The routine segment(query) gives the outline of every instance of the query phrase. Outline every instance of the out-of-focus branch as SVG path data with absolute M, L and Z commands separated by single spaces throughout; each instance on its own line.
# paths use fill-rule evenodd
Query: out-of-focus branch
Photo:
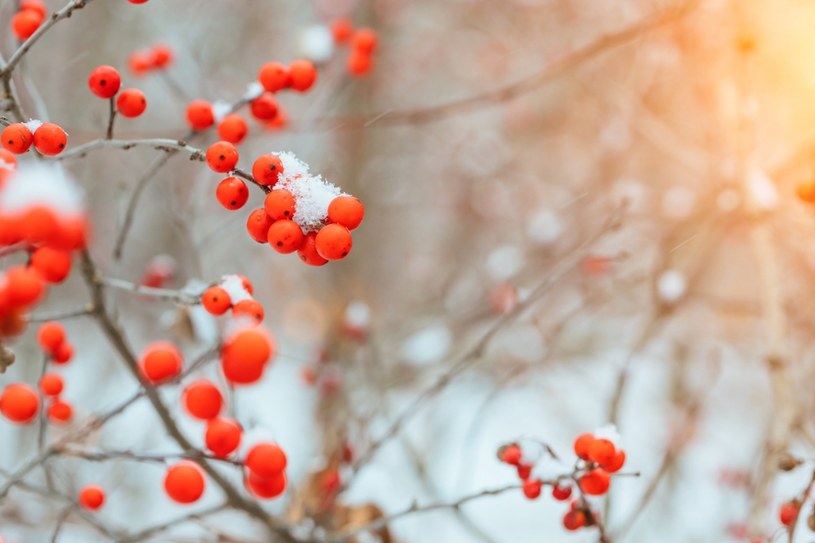
M 136 294 L 179 303 L 185 305 L 195 305 L 200 303 L 200 293 L 195 293 L 182 290 L 166 289 L 146 286 L 115 278 L 100 277 L 99 281 L 105 286 L 131 292 Z M 89 307 L 95 308 L 94 305 Z

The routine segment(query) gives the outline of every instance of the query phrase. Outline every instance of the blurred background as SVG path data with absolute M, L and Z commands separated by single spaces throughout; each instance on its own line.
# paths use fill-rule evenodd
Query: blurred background
M 117 138 L 180 138 L 187 132 L 183 113 L 190 98 L 237 101 L 264 62 L 314 55 L 314 30 L 342 16 L 378 32 L 373 71 L 365 78 L 349 77 L 341 48 L 319 63 L 319 81 L 312 92 L 279 97 L 289 122 L 280 129 L 250 121 L 250 136 L 240 149 L 245 170 L 255 155 L 288 150 L 366 205 L 350 257 L 315 269 L 250 240 L 245 229 L 247 211 L 263 204 L 255 190 L 243 211 L 226 212 L 213 197 L 219 176 L 183 156 L 173 156 L 154 176 L 147 173 L 163 152 L 147 148 L 99 151 L 62 164 L 84 189 L 94 225 L 91 251 L 103 275 L 138 283 L 156 262 L 173 262 L 167 288 L 209 284 L 229 272 L 250 277 L 281 351 L 260 385 L 236 391 L 230 402 L 249 435 L 272 437 L 289 453 L 290 490 L 264 509 L 296 523 L 315 473 L 334 468 L 344 445 L 359 453 L 378 441 L 408 408 L 411 415 L 357 473 L 338 468 L 347 490 L 337 499 L 349 507 L 370 504 L 390 515 L 417 503 L 451 503 L 463 496 L 518 482 L 514 473 L 495 459 L 498 446 L 516 440 L 543 440 L 568 458 L 574 437 L 610 422 L 617 423 L 633 477 L 615 478 L 609 498 L 596 503 L 613 541 L 701 542 L 786 540 L 777 518 L 778 504 L 802 493 L 811 477 L 815 428 L 808 418 L 813 409 L 813 207 L 795 196 L 799 185 L 812 182 L 815 135 L 815 4 L 792 0 L 612 0 L 336 0 L 269 2 L 258 0 L 153 0 L 144 5 L 98 0 L 56 25 L 27 56 L 14 81 L 26 113 L 62 124 L 72 146 L 104 136 L 108 106 L 87 91 L 86 76 L 99 63 L 121 68 L 125 86 L 138 86 L 148 95 L 148 110 L 140 119 L 116 121 Z M 598 541 L 596 529 L 567 534 L 560 522 L 566 507 L 546 494 L 533 502 L 517 491 L 475 500 L 460 508 L 403 516 L 389 525 L 395 541 L 471 542 Z M 54 457 L 54 476 L 68 495 L 92 477 L 110 492 L 100 519 L 136 532 L 193 511 L 171 503 L 161 491 L 162 465 L 118 460 L 99 462 Z M 138 388 L 91 319 L 65 321 L 78 355 L 64 373 L 77 425 L 115 405 Z M 110 303 L 135 350 L 158 338 L 180 342 L 189 361 L 215 345 L 220 324 L 197 308 L 111 290 Z M 140 402 L 89 438 L 88 447 L 146 452 L 174 450 L 147 402 Z M 17 488 L 0 502 L 0 536 L 8 543 L 49 541 L 60 509 Z M 234 511 L 179 525 L 149 541 L 265 541 L 262 530 Z M 0 421 L 0 466 L 11 472 L 35 453 L 37 430 Z M 159 42 L 170 45 L 176 57 L 168 72 L 137 77 L 125 70 L 129 54 Z M 0 380 L 37 380 L 39 357 L 31 331 L 12 344 L 19 361 Z M 89 300 L 82 278 L 77 275 L 51 291 L 42 313 L 76 308 Z M 79 517 L 64 525 L 58 541 L 108 541 Z M 198 439 L 202 426 L 180 412 L 177 387 L 161 391 L 185 433 Z M 786 450 L 807 462 L 792 473 L 779 474 L 776 464 Z M 112 254 L 131 205 L 134 219 L 119 259 Z M 218 489 L 212 484 L 199 508 L 219 503 Z M 0 22 L 13 15 L 15 1 L 0 2 Z M 2 37 L 5 58 L 17 47 L 11 34 Z M 812 539 L 803 520 L 795 541 Z M 210 134 L 194 143 L 203 148 L 216 138 Z M 202 374 L 217 377 L 212 364 Z

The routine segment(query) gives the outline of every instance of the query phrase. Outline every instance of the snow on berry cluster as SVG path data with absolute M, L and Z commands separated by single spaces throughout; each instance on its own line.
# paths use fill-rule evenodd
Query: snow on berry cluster
M 620 444 L 620 438 L 614 427 L 610 425 L 601 428 L 592 433 L 584 433 L 577 437 L 573 446 L 577 459 L 571 472 L 564 473 L 566 466 L 549 446 L 537 443 L 528 446 L 515 442 L 504 445 L 498 451 L 498 459 L 504 463 L 515 467 L 525 496 L 531 500 L 538 499 L 544 486 L 549 483 L 552 487 L 551 494 L 558 501 L 570 500 L 569 508 L 562 520 L 564 527 L 571 531 L 596 525 L 600 518 L 598 512 L 592 509 L 586 497 L 602 496 L 608 492 L 611 482 L 611 474 L 619 471 L 625 463 L 626 455 Z M 552 458 L 554 468 L 560 471 L 550 478 L 544 477 L 542 473 L 553 470 L 553 466 L 542 460 L 541 448 Z M 575 487 L 579 496 L 573 496 Z
M 233 318 L 248 318 L 257 324 L 263 321 L 264 315 L 264 307 L 253 298 L 253 285 L 246 277 L 239 275 L 226 275 L 215 285 L 209 287 L 201 294 L 201 302 L 205 310 L 216 317 L 222 315 L 231 309 Z
M 88 225 L 80 191 L 60 167 L 53 165 L 31 164 L 18 173 L 16 160 L 12 154 L 0 149 L 0 251 L 23 251 L 29 254 L 28 263 L 11 266 L 0 272 L 0 337 L 18 335 L 25 327 L 25 314 L 44 298 L 47 284 L 58 284 L 66 279 L 72 268 L 72 253 L 85 247 Z

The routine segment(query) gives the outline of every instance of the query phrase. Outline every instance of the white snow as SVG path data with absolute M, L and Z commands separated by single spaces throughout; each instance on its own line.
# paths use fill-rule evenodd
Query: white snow
M 81 189 L 60 165 L 49 162 L 32 162 L 19 169 L 16 175 L 9 178 L 0 194 L 0 212 L 22 212 L 35 206 L 43 206 L 64 217 L 75 217 L 84 213 L 83 196 Z
M 245 300 L 251 300 L 253 298 L 245 288 L 241 279 L 238 275 L 224 275 L 218 285 L 227 292 L 233 305 Z
M 299 48 L 304 57 L 316 63 L 322 63 L 328 61 L 331 57 L 334 51 L 334 42 L 332 34 L 329 28 L 324 25 L 314 25 L 305 29 L 300 36 Z

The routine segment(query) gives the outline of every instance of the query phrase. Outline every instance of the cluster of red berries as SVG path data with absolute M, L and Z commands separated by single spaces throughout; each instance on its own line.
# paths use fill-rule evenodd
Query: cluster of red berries
M 231 309 L 233 318 L 245 317 L 252 320 L 256 325 L 264 320 L 264 307 L 253 298 L 254 289 L 252 284 L 246 277 L 239 275 L 228 275 L 221 278 L 219 283 L 208 288 L 201 294 L 201 302 L 205 310 L 216 317 L 222 315 Z
M 11 21 L 12 30 L 17 38 L 21 41 L 28 39 L 41 25 L 45 19 L 48 13 L 45 4 L 40 0 L 20 0 L 18 12 L 14 15 Z
M 174 57 L 172 49 L 168 46 L 164 44 L 156 44 L 145 50 L 139 50 L 132 52 L 129 56 L 127 61 L 128 67 L 132 74 L 136 76 L 143 76 L 152 71 L 157 70 L 165 70 L 172 64 Z
M 347 72 L 355 76 L 363 76 L 368 74 L 373 66 L 373 54 L 378 44 L 378 37 L 374 30 L 367 28 L 361 28 L 355 29 L 353 24 L 350 20 L 343 18 L 332 21 L 331 28 L 332 35 L 336 44 L 341 45 L 349 44 L 350 50 L 346 63 Z
M 45 156 L 54 156 L 59 154 L 66 148 L 68 135 L 60 126 L 54 123 L 32 120 L 25 123 L 19 122 L 11 124 L 4 128 L 0 136 L 3 148 L 17 155 L 26 153 L 33 144 L 36 150 Z
M 110 99 L 116 98 L 116 109 L 123 117 L 134 118 L 139 116 L 146 110 L 147 102 L 144 92 L 135 88 L 127 88 L 119 92 L 121 87 L 121 77 L 119 72 L 116 68 L 106 65 L 99 65 L 90 74 L 88 81 L 90 91 L 99 98 Z

